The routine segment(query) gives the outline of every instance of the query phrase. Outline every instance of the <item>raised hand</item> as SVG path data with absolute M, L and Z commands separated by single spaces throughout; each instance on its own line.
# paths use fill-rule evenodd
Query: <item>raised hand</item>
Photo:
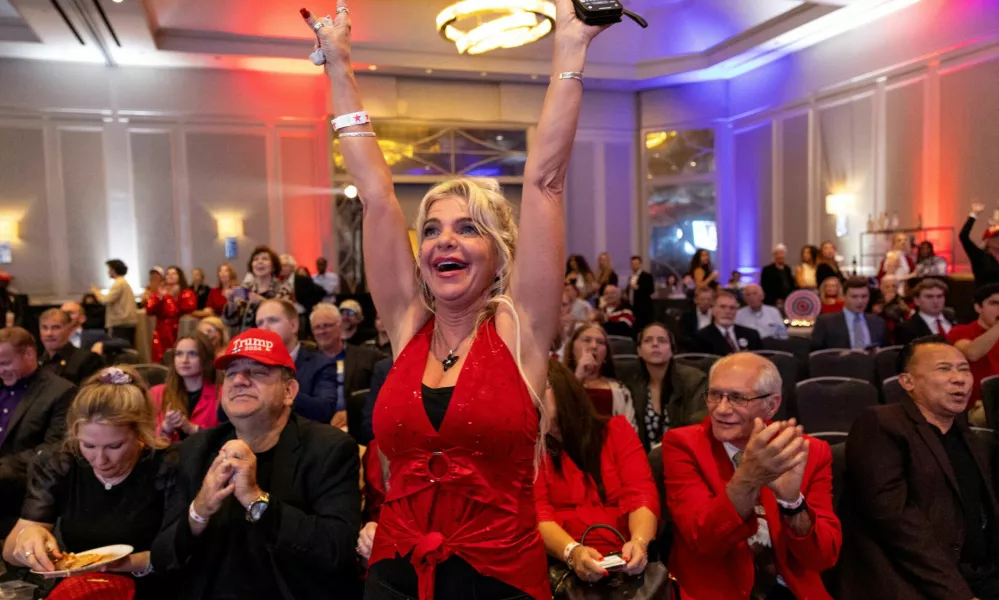
M 556 8 L 556 20 L 555 27 L 556 37 L 579 41 L 588 46 L 593 38 L 608 27 L 607 25 L 601 26 L 592 26 L 584 24 L 576 15 L 572 0 L 555 0 Z
M 783 449 L 782 453 L 793 457 L 792 462 L 793 466 L 767 485 L 774 493 L 778 499 L 787 502 L 793 502 L 797 500 L 801 492 L 801 487 L 809 451 L 809 442 L 800 435 Z
M 978 202 L 974 202 L 971 206 L 971 212 L 977 214 L 978 214 L 985 210 L 985 204 Z
M 346 0 L 337 0 L 336 13 L 333 18 L 329 17 L 319 17 L 311 13 L 303 7 L 300 12 L 308 25 L 315 31 L 317 39 L 316 48 L 321 49 L 327 63 L 342 62 L 346 61 L 349 65 L 350 53 L 350 40 L 351 22 Z
M 754 423 L 754 429 L 743 455 L 739 470 L 761 485 L 767 485 L 798 464 L 802 429 L 795 420 L 774 422 L 765 427 L 761 419 L 757 418 Z

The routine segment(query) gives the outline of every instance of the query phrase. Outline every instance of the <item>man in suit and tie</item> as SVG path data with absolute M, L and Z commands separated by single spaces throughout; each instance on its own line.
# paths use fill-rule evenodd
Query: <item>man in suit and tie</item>
M 374 370 L 376 363 L 384 358 L 384 354 L 372 346 L 346 343 L 342 336 L 342 318 L 338 308 L 334 305 L 327 303 L 319 303 L 309 316 L 313 332 L 319 351 L 327 358 L 335 361 L 339 394 L 345 400 L 345 404 L 335 418 L 335 422 L 347 424 L 347 406 L 356 391 L 370 388 Z M 352 413 L 354 420 L 350 424 L 355 430 L 364 428 L 359 420 L 363 411 L 359 405 L 357 412 Z M 359 431 L 351 431 L 360 444 L 362 437 Z
M 894 329 L 895 344 L 906 345 L 918 338 L 933 335 L 941 335 L 945 336 L 951 331 L 953 324 L 943 313 L 946 302 L 947 284 L 936 278 L 925 278 L 913 289 L 912 294 L 918 312 L 908 320 Z
M 100 329 L 88 330 L 84 328 L 87 318 L 86 313 L 80 304 L 73 302 L 66 302 L 59 309 L 68 314 L 71 319 L 69 341 L 75 348 L 81 348 L 89 350 L 98 342 L 105 342 L 113 338 Z
M 629 278 L 626 290 L 628 301 L 632 308 L 636 320 L 635 331 L 639 331 L 653 320 L 653 304 L 652 297 L 655 291 L 655 285 L 653 277 L 650 273 L 642 269 L 642 256 L 631 256 L 631 266 L 632 272 Z
M 784 301 L 789 294 L 796 289 L 795 279 L 790 267 L 786 263 L 787 247 L 783 244 L 778 244 L 773 251 L 774 262 L 764 267 L 761 272 L 760 284 L 764 292 L 764 304 L 781 308 Z
M 338 413 L 345 411 L 345 401 L 337 385 L 337 367 L 336 362 L 315 351 L 309 350 L 301 345 L 298 338 L 299 319 L 295 306 L 286 299 L 269 299 L 259 305 L 256 315 L 257 328 L 274 332 L 281 338 L 295 365 L 295 374 L 299 385 L 294 405 L 295 412 L 302 417 L 326 424 L 332 423 L 338 427 L 346 424 L 345 412 L 341 425 L 333 417 Z
M 282 337 L 271 331 L 250 329 L 231 340 L 226 353 L 213 363 L 224 374 L 220 402 L 230 422 L 188 437 L 180 451 L 176 488 L 168 501 L 162 527 L 153 544 L 152 553 L 162 561 L 156 567 L 176 572 L 179 589 L 175 598 L 198 600 L 225 598 L 354 598 L 360 594 L 355 546 L 360 525 L 359 454 L 357 444 L 344 432 L 303 418 L 292 410 L 300 397 L 295 364 Z
M 669 429 L 662 443 L 667 504 L 675 532 L 668 570 L 678 579 L 683 597 L 725 600 L 787 599 L 830 600 L 820 574 L 836 564 L 841 540 L 840 523 L 832 508 L 832 453 L 827 443 L 805 436 L 795 421 L 771 422 L 781 403 L 781 377 L 775 366 L 766 358 L 746 352 L 719 359 L 710 371 L 706 400 L 708 417 L 699 425 Z
M 902 402 L 868 409 L 854 422 L 846 443 L 846 486 L 841 508 L 844 542 L 840 571 L 840 598 L 845 600 L 920 599 L 958 600 L 999 599 L 999 510 L 990 459 L 983 439 L 970 430 L 965 413 L 973 381 L 967 358 L 937 335 L 915 341 L 901 352 L 899 382 L 910 396 Z
M 697 336 L 698 344 L 702 352 L 723 356 L 737 352 L 759 350 L 763 348 L 761 337 L 756 330 L 735 324 L 739 305 L 735 295 L 730 292 L 722 290 L 717 293 L 712 309 L 713 323 L 698 331 Z
M 39 320 L 40 326 L 40 335 L 44 351 L 39 361 L 41 369 L 59 376 L 78 386 L 103 366 L 102 358 L 89 350 L 73 346 L 69 340 L 71 332 L 72 320 L 69 314 L 59 309 L 50 309 L 43 312 Z
M 812 335 L 812 350 L 837 349 L 852 349 L 861 350 L 883 346 L 885 337 L 885 321 L 879 317 L 865 313 L 869 301 L 870 293 L 866 278 L 854 276 L 847 279 L 845 285 L 845 305 L 842 312 L 822 315 L 816 320 Z
M 61 443 L 66 429 L 66 413 L 76 392 L 75 385 L 51 373 L 39 370 L 35 339 L 29 332 L 19 327 L 0 329 L 0 379 L 4 383 L 0 393 L 0 531 L 9 532 L 19 516 L 25 491 L 28 466 L 42 446 Z

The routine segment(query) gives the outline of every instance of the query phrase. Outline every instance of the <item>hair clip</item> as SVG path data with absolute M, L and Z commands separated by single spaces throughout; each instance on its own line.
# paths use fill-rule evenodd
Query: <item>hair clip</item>
M 120 385 L 125 385 L 130 384 L 133 382 L 130 376 L 119 368 L 112 367 L 104 370 L 99 377 L 99 381 L 103 384 Z

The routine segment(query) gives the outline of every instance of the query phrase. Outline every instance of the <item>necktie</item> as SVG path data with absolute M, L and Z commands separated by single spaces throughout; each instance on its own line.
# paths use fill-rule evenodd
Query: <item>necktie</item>
M 864 349 L 867 347 L 865 325 L 862 314 L 858 313 L 855 316 L 855 320 L 853 326 L 853 345 L 852 349 Z
M 754 555 L 754 584 L 751 596 L 751 600 L 765 600 L 777 584 L 777 578 L 775 557 L 772 547 L 751 540 L 749 546 Z M 759 521 L 765 521 L 765 511 L 758 498 L 755 512 Z M 744 453 L 740 451 L 733 455 L 732 460 L 736 467 L 740 465 Z
M 942 319 L 938 317 L 936 320 L 936 325 L 937 329 L 936 333 L 940 335 L 945 335 L 945 332 Z
M 731 329 L 726 329 L 726 339 L 733 353 L 739 352 L 739 348 L 733 336 Z

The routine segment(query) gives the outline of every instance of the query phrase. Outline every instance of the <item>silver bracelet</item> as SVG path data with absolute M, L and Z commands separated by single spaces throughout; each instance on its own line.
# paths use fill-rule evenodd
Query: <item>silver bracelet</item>
M 563 72 L 559 74 L 558 79 L 561 80 L 569 79 L 573 79 L 577 80 L 581 82 L 583 81 L 583 72 Z
M 376 134 L 373 132 L 346 132 L 338 134 L 338 138 L 351 137 L 376 137 Z
M 154 572 L 154 568 L 151 560 L 149 560 L 146 567 L 142 570 L 138 572 L 133 572 L 132 576 L 136 578 L 146 577 Z

